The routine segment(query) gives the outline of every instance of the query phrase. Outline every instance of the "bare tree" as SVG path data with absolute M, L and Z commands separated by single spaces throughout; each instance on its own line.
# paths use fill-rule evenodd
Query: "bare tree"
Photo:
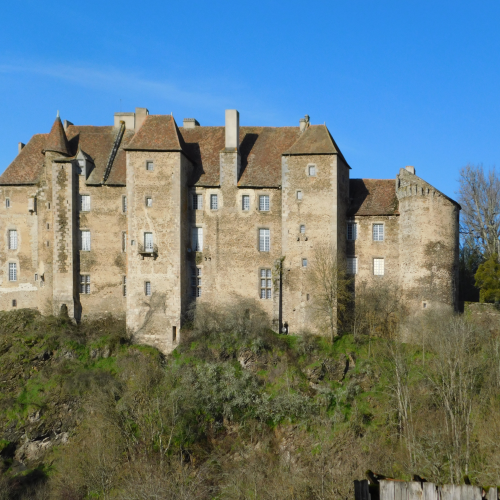
M 342 324 L 343 317 L 352 298 L 351 286 L 352 278 L 348 275 L 345 263 L 338 258 L 336 248 L 330 244 L 325 244 L 317 247 L 314 252 L 314 255 L 308 275 L 309 283 L 313 292 L 311 306 L 317 325 L 321 328 L 327 328 L 329 332 L 331 340 L 337 335 L 338 326 Z
M 500 180 L 494 167 L 485 174 L 482 164 L 474 166 L 470 164 L 461 169 L 459 181 L 459 201 L 462 207 L 461 218 L 461 231 L 464 239 L 474 243 L 486 259 L 495 253 L 499 253 L 500 221 Z

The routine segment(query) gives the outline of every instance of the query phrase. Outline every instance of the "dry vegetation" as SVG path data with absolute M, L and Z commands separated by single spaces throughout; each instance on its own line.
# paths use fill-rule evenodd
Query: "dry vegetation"
M 394 477 L 409 478 L 414 472 L 437 482 L 461 482 L 466 473 L 477 484 L 500 484 L 500 424 L 497 417 L 500 403 L 500 341 L 498 325 L 476 322 L 465 316 L 428 315 L 410 321 L 390 286 L 381 291 L 357 290 L 358 313 L 345 322 L 345 333 L 334 338 L 279 336 L 272 332 L 257 303 L 244 302 L 217 308 L 199 307 L 188 328 L 182 331 L 182 344 L 167 358 L 150 347 L 133 345 L 122 324 L 109 319 L 75 326 L 63 318 L 43 318 L 29 310 L 0 314 L 0 418 L 2 471 L 0 475 L 0 499 L 82 499 L 86 498 L 155 499 L 344 499 L 353 497 L 353 479 L 363 478 L 367 469 Z

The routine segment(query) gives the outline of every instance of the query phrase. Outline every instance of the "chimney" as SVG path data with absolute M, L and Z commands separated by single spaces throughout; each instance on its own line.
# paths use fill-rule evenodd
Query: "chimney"
M 115 128 L 119 128 L 121 124 L 122 120 L 125 124 L 125 126 L 127 130 L 135 130 L 135 113 L 131 112 L 120 112 L 114 114 L 114 126 Z
M 20 153 L 23 148 L 24 148 L 25 144 L 21 142 L 19 142 L 18 145 L 18 154 Z
M 309 126 L 309 122 L 310 118 L 309 115 L 305 115 L 305 117 L 300 119 L 299 121 L 300 127 L 300 132 L 302 132 L 306 130 Z
M 149 113 L 149 111 L 145 108 L 136 108 L 135 111 L 135 132 L 137 132 L 140 128 L 144 122 Z
M 225 149 L 238 151 L 239 143 L 239 112 L 236 110 L 225 110 Z
M 201 125 L 199 123 L 196 119 L 192 118 L 184 118 L 183 123 L 183 127 L 186 128 L 193 128 L 198 127 Z
M 69 126 L 72 125 L 73 125 L 73 123 L 67 120 L 64 120 L 63 125 L 64 131 L 66 132 Z
M 416 174 L 416 171 L 414 166 L 406 166 L 405 169 L 409 172 L 414 175 Z

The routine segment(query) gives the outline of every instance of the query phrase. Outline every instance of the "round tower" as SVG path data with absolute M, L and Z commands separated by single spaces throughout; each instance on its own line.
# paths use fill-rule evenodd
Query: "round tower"
M 443 307 L 458 309 L 459 210 L 461 206 L 415 175 L 414 166 L 401 169 L 396 179 L 396 191 L 399 202 L 400 220 L 399 242 L 400 248 L 400 284 L 402 293 L 407 303 L 414 312 L 419 310 Z

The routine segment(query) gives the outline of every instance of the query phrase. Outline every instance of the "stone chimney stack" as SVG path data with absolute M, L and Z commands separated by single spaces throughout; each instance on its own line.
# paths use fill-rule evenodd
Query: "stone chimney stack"
M 25 145 L 24 143 L 20 142 L 18 144 L 18 153 L 20 153 L 24 147 Z
M 409 172 L 414 175 L 416 175 L 416 171 L 414 166 L 406 166 L 405 169 Z
M 63 127 L 65 131 L 66 132 L 69 126 L 72 125 L 73 125 L 73 123 L 67 120 L 64 120 L 63 125 Z
M 239 147 L 239 112 L 236 110 L 225 110 L 225 150 L 232 150 L 237 152 Z
M 135 111 L 135 133 L 139 130 L 149 113 L 149 111 L 145 108 L 136 108 Z
M 184 118 L 183 121 L 183 128 L 192 128 L 199 127 L 200 125 L 198 121 L 196 119 L 192 118 Z
M 305 117 L 300 119 L 299 121 L 300 127 L 300 132 L 304 132 L 309 126 L 309 123 L 310 119 L 309 115 L 305 115 Z

